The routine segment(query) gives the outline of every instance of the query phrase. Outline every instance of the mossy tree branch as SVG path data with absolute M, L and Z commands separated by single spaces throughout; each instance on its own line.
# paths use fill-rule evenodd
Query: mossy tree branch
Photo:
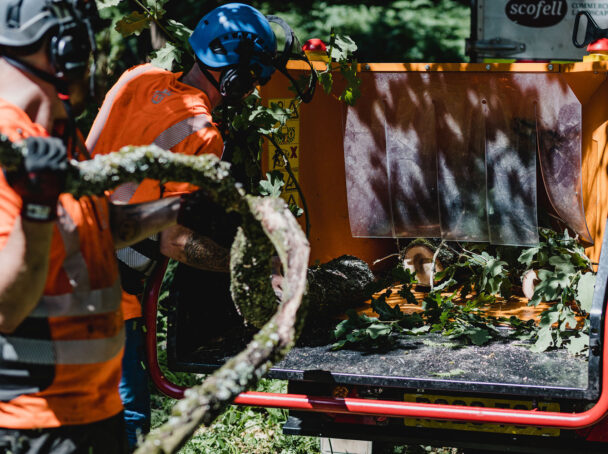
M 269 371 L 272 365 L 282 359 L 295 343 L 304 308 L 301 303 L 306 286 L 306 276 L 309 252 L 309 245 L 299 225 L 281 199 L 246 196 L 246 200 L 252 215 L 239 230 L 231 251 L 231 268 L 233 285 L 237 283 L 238 290 L 233 292 L 233 297 L 251 299 L 258 302 L 263 309 L 269 307 L 268 300 L 276 300 L 268 278 L 269 274 L 258 269 L 270 269 L 269 243 L 259 236 L 261 227 L 280 259 L 284 270 L 281 301 L 276 312 L 241 353 L 232 358 L 199 386 L 187 390 L 184 398 L 177 403 L 168 422 L 148 435 L 136 453 L 173 453 L 183 445 L 200 425 L 211 423 L 239 393 L 252 386 Z M 248 269 L 261 274 L 248 281 Z M 263 251 L 259 256 L 250 254 L 259 247 Z M 252 312 L 255 316 L 255 306 L 251 305 Z M 249 296 L 246 289 L 249 285 L 251 290 Z M 244 306 L 241 302 L 235 301 L 237 305 Z
M 270 258 L 276 254 L 280 258 L 284 276 L 278 309 L 245 349 L 206 379 L 202 385 L 187 391 L 186 397 L 178 402 L 169 421 L 149 435 L 137 451 L 139 453 L 172 453 L 177 451 L 201 424 L 209 424 L 241 392 L 252 386 L 278 361 L 288 352 L 295 342 L 299 328 L 298 320 L 303 320 L 301 303 L 305 292 L 309 247 L 307 240 L 298 223 L 281 199 L 247 196 L 230 175 L 229 165 L 210 155 L 198 157 L 170 153 L 153 145 L 141 147 L 125 147 L 118 152 L 102 156 L 86 162 L 71 162 L 65 190 L 77 197 L 101 193 L 127 182 L 137 182 L 150 178 L 166 181 L 185 181 L 205 189 L 213 200 L 222 205 L 226 210 L 239 212 L 245 219 L 231 250 L 231 274 L 233 297 L 237 306 L 250 308 L 244 316 L 250 315 L 258 320 L 267 318 L 269 309 L 277 307 L 277 299 L 270 283 Z M 9 170 L 18 168 L 26 150 L 19 144 L 12 144 L 5 136 L 0 136 L 0 165 Z

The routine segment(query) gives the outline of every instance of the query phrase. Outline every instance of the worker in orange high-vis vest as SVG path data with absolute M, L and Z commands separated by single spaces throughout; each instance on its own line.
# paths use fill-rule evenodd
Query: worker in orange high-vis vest
M 259 85 L 266 83 L 277 67 L 286 74 L 285 65 L 295 41 L 293 33 L 285 22 L 273 16 L 266 17 L 254 8 L 243 4 L 233 3 L 220 6 L 203 17 L 189 39 L 197 61 L 186 74 L 174 73 L 146 64 L 127 70 L 108 93 L 87 139 L 87 144 L 94 154 L 106 154 L 127 145 L 144 145 L 153 143 L 172 152 L 194 155 L 210 153 L 221 157 L 223 152 L 222 136 L 212 121 L 212 110 L 221 103 L 239 103 Z M 144 290 L 144 281 L 151 272 L 159 253 L 206 272 L 198 272 L 194 278 L 204 296 L 201 301 L 207 300 L 207 317 L 215 326 L 201 325 L 203 331 L 219 331 L 224 326 L 221 321 L 238 317 L 230 301 L 228 286 L 229 246 L 236 230 L 235 221 L 225 220 L 226 226 L 219 235 L 200 225 L 196 233 L 179 225 L 165 230 L 160 235 L 118 252 L 123 288 L 123 308 L 127 329 L 127 335 L 121 389 L 130 444 L 135 445 L 138 432 L 147 432 L 150 416 L 147 374 L 144 368 L 141 306 L 138 298 Z M 109 197 L 116 203 L 136 203 L 189 192 L 195 189 L 189 185 L 146 180 L 140 184 L 126 184 L 116 189 Z M 286 35 L 286 49 L 277 53 L 277 40 L 269 22 L 276 22 Z M 209 203 L 208 219 L 227 215 Z M 301 95 L 309 100 L 313 93 L 310 89 Z
M 120 380 L 124 330 L 115 249 L 127 246 L 175 224 L 177 219 L 186 225 L 193 225 L 198 197 L 174 198 L 132 206 L 113 206 L 103 197 L 84 197 L 78 200 L 67 194 L 62 195 L 69 159 L 86 159 L 88 153 L 73 126 L 71 94 L 83 92 L 98 17 L 94 0 L 2 0 L 0 7 L 0 133 L 25 144 L 27 153 L 20 168 L 0 175 L 0 452 L 17 454 L 48 453 L 126 453 L 128 449 L 118 385 Z

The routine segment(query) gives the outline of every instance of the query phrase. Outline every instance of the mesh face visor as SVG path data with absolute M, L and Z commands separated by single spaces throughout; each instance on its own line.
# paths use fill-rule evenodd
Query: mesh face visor
M 265 16 L 269 22 L 279 25 L 284 34 L 285 41 L 283 51 L 277 54 L 272 63 L 274 67 L 288 78 L 296 90 L 298 96 L 303 102 L 307 103 L 311 101 L 313 97 L 317 81 L 317 75 L 315 70 L 303 51 L 298 39 L 289 25 L 282 19 L 276 16 Z M 295 80 L 289 73 L 286 67 L 289 60 L 300 60 L 306 62 L 310 68 L 310 73 L 308 82 L 303 88 L 301 82 Z M 266 82 L 260 81 L 262 84 Z

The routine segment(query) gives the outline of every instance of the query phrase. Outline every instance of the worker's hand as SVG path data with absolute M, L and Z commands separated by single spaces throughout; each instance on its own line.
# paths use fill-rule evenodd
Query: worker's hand
M 192 193 L 183 195 L 177 217 L 177 223 L 199 234 L 210 238 L 223 247 L 229 248 L 236 232 L 236 228 L 240 223 L 240 216 L 235 213 L 226 213 L 224 208 L 210 199 L 204 190 L 199 190 Z
M 57 203 L 59 195 L 64 190 L 68 165 L 66 147 L 60 139 L 48 137 L 29 137 L 24 140 L 27 149 L 27 153 L 20 169 L 6 173 L 6 179 L 13 189 L 21 196 L 23 204 L 21 215 L 26 220 L 37 222 L 44 222 L 53 221 L 57 216 Z
M 213 205 L 211 201 L 203 190 L 199 190 L 192 193 L 182 195 L 179 210 L 177 216 L 177 223 L 182 226 L 201 233 L 205 230 L 210 218 L 212 214 L 208 211 L 212 210 Z

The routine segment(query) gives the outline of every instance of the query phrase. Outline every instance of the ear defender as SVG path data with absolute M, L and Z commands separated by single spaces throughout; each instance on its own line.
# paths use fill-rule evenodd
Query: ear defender
M 89 30 L 90 25 L 86 20 L 82 20 L 78 6 L 67 0 L 54 5 L 53 9 L 59 20 L 58 29 L 51 39 L 49 45 L 49 58 L 56 72 L 56 76 L 62 79 L 69 80 L 81 79 L 84 75 L 89 65 L 90 57 L 94 44 L 91 40 L 92 30 Z
M 251 66 L 251 58 L 254 51 L 253 42 L 244 38 L 239 44 L 236 51 L 240 57 L 239 63 L 233 67 L 227 68 L 221 73 L 220 80 L 220 93 L 227 103 L 239 102 L 253 90 L 256 84 L 256 77 Z

